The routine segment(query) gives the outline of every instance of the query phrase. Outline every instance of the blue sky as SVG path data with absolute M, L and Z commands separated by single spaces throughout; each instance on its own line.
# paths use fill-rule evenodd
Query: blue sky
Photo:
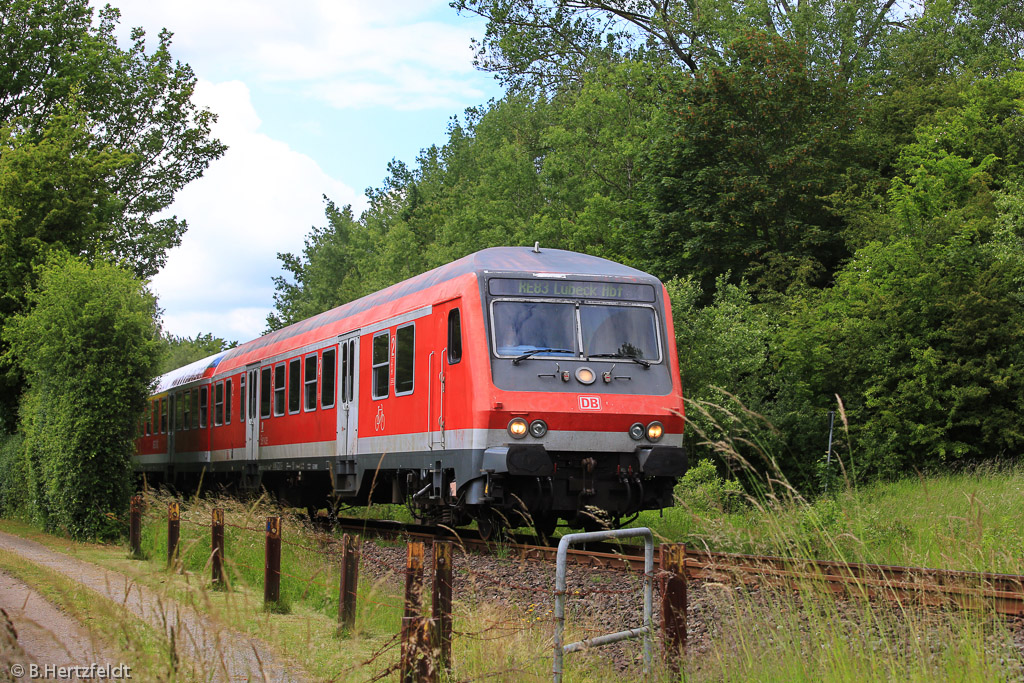
M 391 158 L 413 163 L 420 149 L 446 140 L 449 117 L 503 94 L 491 75 L 473 69 L 470 38 L 483 36 L 481 20 L 452 11 L 445 0 L 296 0 L 287 4 L 268 0 L 114 0 L 122 15 L 121 30 L 124 41 L 132 27 L 143 26 L 152 41 L 163 26 L 174 32 L 173 56 L 191 65 L 199 81 L 195 100 L 219 114 L 215 134 L 231 147 L 200 179 L 182 190 L 170 212 L 188 220 L 189 230 L 151 286 L 160 298 L 165 330 L 188 337 L 207 332 L 241 342 L 260 335 L 272 305 L 272 276 L 280 274 L 277 252 L 299 252 L 310 227 L 323 224 L 323 195 L 359 210 L 365 206 L 364 189 L 381 184 Z

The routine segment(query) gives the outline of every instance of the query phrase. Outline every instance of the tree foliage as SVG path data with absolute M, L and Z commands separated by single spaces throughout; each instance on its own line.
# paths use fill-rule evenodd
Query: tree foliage
M 48 529 L 64 531 L 77 538 L 114 537 L 123 531 L 106 513 L 122 514 L 133 487 L 130 463 L 134 439 L 159 354 L 155 299 L 131 273 L 102 261 L 89 264 L 83 259 L 57 252 L 39 271 L 37 286 L 29 291 L 30 310 L 12 317 L 3 334 L 10 345 L 9 353 L 23 368 L 29 387 L 21 406 L 20 420 L 22 469 L 33 515 Z
M 149 49 L 142 29 L 132 30 L 130 47 L 122 49 L 114 38 L 119 12 L 108 6 L 95 15 L 86 0 L 0 0 L 0 330 L 11 316 L 25 310 L 37 268 L 56 250 L 90 259 L 112 259 L 142 277 L 152 277 L 165 262 L 167 250 L 178 244 L 187 226 L 184 220 L 165 214 L 176 192 L 200 175 L 226 148 L 210 134 L 215 115 L 191 102 L 196 80 L 190 67 L 172 60 L 170 32 L 160 32 L 156 46 Z M 16 403 L 25 383 L 14 365 L 0 365 L 0 425 L 12 426 Z

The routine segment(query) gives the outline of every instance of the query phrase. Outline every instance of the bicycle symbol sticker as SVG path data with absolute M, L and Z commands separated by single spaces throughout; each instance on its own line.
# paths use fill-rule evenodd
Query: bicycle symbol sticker
M 379 404 L 375 422 L 375 431 L 383 431 L 385 424 L 385 416 L 383 410 L 383 406 Z

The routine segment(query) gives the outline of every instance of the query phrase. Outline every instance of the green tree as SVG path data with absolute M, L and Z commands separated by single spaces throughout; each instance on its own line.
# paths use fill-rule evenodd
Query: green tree
M 818 3 L 765 2 L 758 0 L 727 3 L 695 0 L 452 0 L 453 8 L 483 17 L 487 22 L 484 38 L 474 42 L 477 67 L 493 72 L 512 88 L 578 83 L 595 64 L 627 59 L 673 64 L 693 72 L 717 65 L 726 46 L 744 32 L 757 31 L 809 45 L 813 62 L 832 65 L 849 78 L 871 69 L 882 49 L 897 32 L 906 30 L 906 12 L 895 0 L 834 0 Z M 959 9 L 971 3 L 955 3 Z
M 851 168 L 859 162 L 850 135 L 857 114 L 857 100 L 843 79 L 833 72 L 808 68 L 806 52 L 766 33 L 756 33 L 735 41 L 726 52 L 726 66 L 671 80 L 672 93 L 658 139 L 653 143 L 646 180 L 650 190 L 650 211 L 659 244 L 672 245 L 655 256 L 655 273 L 667 279 L 678 274 L 696 274 L 705 292 L 711 292 L 717 276 L 730 271 L 735 281 L 748 278 L 756 290 L 782 292 L 792 285 L 824 285 L 846 253 L 842 237 L 843 221 L 832 212 L 825 197 L 843 188 Z
M 117 10 L 106 6 L 95 18 L 87 0 L 0 0 L 0 293 L 0 330 L 12 315 L 24 311 L 37 269 L 55 249 L 92 259 L 109 258 L 123 264 L 140 277 L 152 277 L 165 262 L 167 250 L 179 243 L 187 223 L 165 213 L 177 191 L 200 175 L 226 148 L 210 134 L 215 115 L 192 104 L 196 78 L 188 66 L 174 61 L 170 53 L 171 33 L 162 30 L 155 48 L 148 51 L 143 31 L 135 29 L 129 49 L 119 48 L 114 34 L 119 17 Z M 15 365 L 0 363 L 0 425 L 11 428 L 24 382 Z M 0 357 L 11 358 L 1 343 Z
M 130 460 L 133 444 L 159 354 L 156 301 L 139 280 L 123 269 L 97 260 L 94 264 L 58 251 L 39 271 L 37 285 L 29 292 L 30 308 L 11 320 L 3 333 L 10 346 L 9 354 L 23 367 L 29 387 L 21 406 L 22 460 L 33 512 L 48 530 L 63 530 L 77 538 L 111 537 L 124 532 L 120 525 L 107 517 L 107 513 L 122 515 L 133 487 Z

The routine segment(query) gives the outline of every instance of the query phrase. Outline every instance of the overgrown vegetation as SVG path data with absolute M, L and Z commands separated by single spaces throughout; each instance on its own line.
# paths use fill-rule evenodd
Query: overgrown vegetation
M 130 462 L 137 425 L 147 394 L 158 354 L 155 299 L 129 272 L 101 262 L 91 265 L 80 259 L 58 253 L 38 273 L 38 287 L 28 292 L 29 311 L 9 320 L 3 334 L 27 379 L 29 387 L 21 404 L 20 436 L 3 442 L 3 458 L 11 468 L 4 472 L 4 509 L 20 508 L 48 530 L 62 530 L 76 538 L 111 537 L 121 532 L 107 515 L 122 515 L 134 486 Z

